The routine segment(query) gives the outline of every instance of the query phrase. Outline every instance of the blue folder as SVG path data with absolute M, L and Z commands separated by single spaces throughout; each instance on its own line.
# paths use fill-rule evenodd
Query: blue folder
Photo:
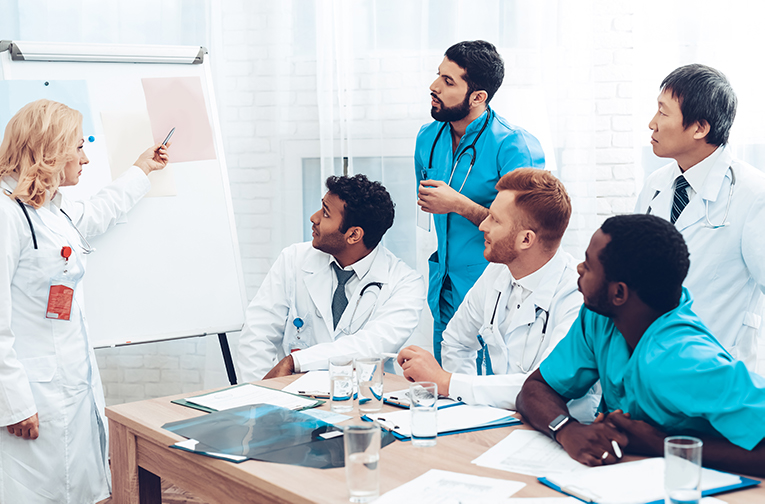
M 752 487 L 760 484 L 760 481 L 741 476 L 741 483 L 739 484 L 716 488 L 702 491 L 702 497 L 709 496 L 731 491 Z M 543 484 L 557 491 L 570 496 L 587 503 L 599 504 L 593 501 L 589 501 L 584 499 L 580 496 L 566 492 L 543 476 L 537 479 Z M 665 500 L 663 499 L 659 499 L 645 504 L 664 504 Z

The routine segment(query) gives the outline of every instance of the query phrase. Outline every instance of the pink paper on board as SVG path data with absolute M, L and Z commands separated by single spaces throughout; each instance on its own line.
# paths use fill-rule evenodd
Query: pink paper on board
M 170 154 L 174 163 L 189 161 L 216 159 L 212 130 L 207 113 L 200 77 L 179 77 L 177 78 L 146 78 L 142 79 L 146 102 L 151 124 L 154 143 L 162 142 L 172 128 L 176 128 L 171 140 Z

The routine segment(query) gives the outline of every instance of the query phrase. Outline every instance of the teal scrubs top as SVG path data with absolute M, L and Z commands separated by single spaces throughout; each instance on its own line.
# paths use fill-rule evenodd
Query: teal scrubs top
M 583 306 L 577 319 L 566 336 L 540 366 L 542 377 L 559 394 L 570 399 L 582 397 L 599 378 L 603 391 L 601 408 L 604 413 L 620 409 L 636 420 L 642 420 L 669 434 L 698 433 L 723 437 L 741 447 L 751 451 L 765 436 L 765 377 L 748 371 L 744 363 L 733 359 L 691 309 L 692 297 L 684 287 L 679 306 L 658 318 L 645 332 L 633 352 L 610 318 L 596 314 Z
M 509 123 L 489 109 L 484 113 L 472 122 L 461 139 L 456 151 L 452 152 L 452 136 L 449 124 L 435 121 L 422 127 L 416 140 L 415 165 L 418 188 L 420 180 L 433 179 L 448 182 L 455 160 L 476 139 L 489 114 L 488 124 L 475 145 L 477 157 L 468 178 L 468 173 L 472 149 L 460 158 L 450 185 L 457 191 L 465 183 L 461 193 L 477 203 L 488 208 L 496 196 L 495 185 L 502 176 L 516 168 L 527 167 L 544 168 L 544 153 L 540 143 L 535 137 L 523 129 Z M 429 260 L 429 279 L 428 302 L 435 319 L 440 319 L 439 300 L 444 278 L 448 274 L 456 295 L 455 311 L 467 292 L 481 275 L 488 263 L 484 258 L 484 238 L 478 227 L 457 213 L 433 214 L 438 243 L 437 250 Z M 443 131 L 434 145 L 438 132 L 443 126 Z M 432 149 L 432 168 L 428 168 Z

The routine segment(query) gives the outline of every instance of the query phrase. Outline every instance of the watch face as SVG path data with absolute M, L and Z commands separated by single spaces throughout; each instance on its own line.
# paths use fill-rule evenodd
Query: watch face
M 562 414 L 558 416 L 547 426 L 553 431 L 557 430 L 564 425 L 569 418 L 568 416 Z

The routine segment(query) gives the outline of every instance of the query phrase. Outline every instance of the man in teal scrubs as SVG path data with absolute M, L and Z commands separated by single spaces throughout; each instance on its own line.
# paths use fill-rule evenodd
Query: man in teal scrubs
M 743 362 L 734 360 L 691 309 L 692 297 L 682 285 L 689 267 L 689 254 L 681 233 L 668 220 L 640 214 L 611 217 L 593 236 L 583 262 L 579 266 L 579 285 L 585 304 L 570 331 L 524 385 L 517 399 L 518 410 L 535 428 L 552 436 L 574 459 L 591 466 L 616 462 L 619 451 L 613 447 L 612 440 L 631 453 L 661 457 L 666 434 L 688 434 L 704 440 L 703 465 L 730 471 L 765 476 L 765 378 L 748 370 Z M 568 417 L 566 401 L 582 396 L 599 378 L 602 388 L 601 416 L 591 425 L 583 425 Z
M 438 78 L 430 85 L 433 122 L 422 127 L 417 137 L 415 157 L 415 166 L 418 185 L 418 203 L 424 212 L 433 213 L 439 246 L 429 261 L 429 282 L 428 301 L 434 320 L 434 354 L 440 364 L 442 333 L 466 294 L 489 263 L 483 258 L 484 239 L 477 226 L 488 216 L 488 209 L 497 194 L 495 185 L 504 174 L 518 167 L 544 167 L 544 153 L 538 140 L 526 131 L 509 123 L 492 111 L 488 105 L 504 79 L 504 63 L 493 44 L 483 41 L 468 41 L 456 44 L 448 49 L 438 71 Z

